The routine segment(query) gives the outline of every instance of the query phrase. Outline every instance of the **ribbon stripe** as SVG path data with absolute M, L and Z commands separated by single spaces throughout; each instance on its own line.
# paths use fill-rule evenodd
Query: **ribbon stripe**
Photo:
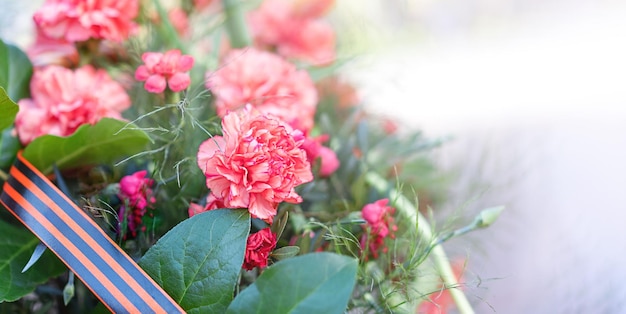
M 133 260 L 114 243 L 94 221 L 25 159 L 20 154 L 15 164 L 11 169 L 9 180 L 4 184 L 0 202 L 50 248 L 110 310 L 116 313 L 184 313 L 180 306 L 136 264 Z

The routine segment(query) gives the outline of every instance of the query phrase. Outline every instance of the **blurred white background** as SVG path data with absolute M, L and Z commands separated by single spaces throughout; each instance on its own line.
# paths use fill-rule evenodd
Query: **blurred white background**
M 454 254 L 468 257 L 467 291 L 479 313 L 626 313 L 626 227 L 626 72 L 626 1 L 494 1 L 416 0 L 393 2 L 397 7 L 393 13 L 384 8 L 392 2 L 378 1 L 375 9 L 360 9 L 361 0 L 344 4 L 348 21 L 367 17 L 359 23 L 371 35 L 365 39 L 378 48 L 353 62 L 345 73 L 361 86 L 366 103 L 375 111 L 394 118 L 406 125 L 423 129 L 430 136 L 454 136 L 452 140 L 437 153 L 443 169 L 458 171 L 459 177 L 451 191 L 453 196 L 446 209 L 455 210 L 469 200 L 468 210 L 475 210 L 504 203 L 508 208 L 497 223 L 468 237 L 451 241 L 446 247 Z
M 507 204 L 507 210 L 494 226 L 445 245 L 455 255 L 468 256 L 467 292 L 479 313 L 626 313 L 626 227 L 626 115 L 626 2 L 609 0 L 366 0 L 337 0 L 337 8 L 333 14 L 342 32 L 351 35 L 352 41 L 342 47 L 346 54 L 359 53 L 343 70 L 361 89 L 363 98 L 373 111 L 393 117 L 403 125 L 422 129 L 431 137 L 451 135 L 455 138 L 437 152 L 443 170 L 456 170 L 460 177 L 451 188 L 452 197 L 445 210 L 454 210 L 470 199 L 468 209 L 475 211 L 492 205 Z M 31 25 L 30 15 L 37 3 L 0 0 L 0 36 L 23 45 L 27 43 Z

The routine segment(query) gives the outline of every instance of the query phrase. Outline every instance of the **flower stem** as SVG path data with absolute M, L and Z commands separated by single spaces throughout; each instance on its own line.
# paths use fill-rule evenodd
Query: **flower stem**
M 430 241 L 434 239 L 434 236 L 427 220 L 403 194 L 395 189 L 391 188 L 389 184 L 386 180 L 376 173 L 368 172 L 366 175 L 366 181 L 373 186 L 380 192 L 389 192 L 389 198 L 394 201 L 394 206 L 397 210 L 414 224 L 419 226 L 418 232 L 423 239 Z M 442 246 L 438 244 L 433 247 L 430 255 L 433 260 L 445 286 L 449 291 L 458 309 L 459 313 L 466 314 L 473 314 L 474 311 L 467 298 L 461 289 L 458 281 L 453 271 L 450 263 Z
M 169 41 L 168 43 L 172 44 L 184 54 L 188 53 L 187 52 L 186 46 L 183 44 L 176 30 L 173 26 L 169 19 L 168 15 L 166 11 L 161 4 L 159 0 L 154 0 L 153 2 L 158 13 L 161 24 L 159 30 L 161 31 L 161 35 Z
M 252 41 L 248 31 L 241 5 L 241 0 L 221 0 L 226 17 L 225 22 L 230 39 L 231 46 L 234 48 L 242 48 L 251 45 Z
M 0 171 L 0 180 L 7 181 L 8 179 L 8 174 L 5 172 L 1 170 Z

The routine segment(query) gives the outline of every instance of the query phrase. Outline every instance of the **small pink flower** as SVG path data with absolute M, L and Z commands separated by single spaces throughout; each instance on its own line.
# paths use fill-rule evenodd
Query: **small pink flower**
M 221 64 L 223 65 L 218 71 L 206 74 L 206 85 L 215 95 L 218 116 L 224 117 L 228 112 L 250 104 L 262 112 L 272 114 L 305 133 L 311 129 L 314 123 L 314 116 L 318 100 L 317 92 L 309 75 L 305 70 L 297 70 L 295 66 L 274 54 L 253 49 L 234 50 L 227 54 Z
M 367 247 L 369 249 L 369 253 L 375 258 L 377 258 L 380 250 L 386 253 L 387 249 L 384 245 L 384 241 L 388 236 L 391 238 L 395 238 L 395 231 L 397 231 L 397 227 L 394 223 L 393 215 L 395 211 L 395 209 L 387 205 L 389 201 L 388 199 L 382 199 L 372 203 L 365 205 L 361 211 L 363 219 L 367 222 L 364 228 L 366 231 L 361 239 L 361 247 L 363 248 Z
M 126 221 L 128 229 L 133 237 L 136 237 L 138 229 L 142 222 L 142 217 L 145 215 L 147 207 L 153 205 L 156 201 L 151 188 L 154 182 L 152 179 L 146 178 L 147 172 L 148 171 L 142 170 L 131 175 L 125 176 L 120 180 L 118 197 L 122 200 L 123 204 L 120 209 L 119 216 L 120 222 Z
M 319 173 L 321 176 L 326 177 L 330 175 L 336 171 L 340 167 L 340 162 L 337 157 L 334 151 L 329 148 L 322 145 L 322 143 L 328 141 L 328 135 L 322 135 L 314 138 L 306 137 L 302 147 L 307 153 L 307 157 L 310 163 L 313 164 L 317 158 L 320 158 L 321 163 Z
M 180 50 L 173 49 L 165 53 L 149 52 L 143 53 L 142 58 L 144 65 L 139 66 L 135 73 L 135 78 L 139 81 L 145 81 L 144 87 L 148 92 L 155 93 L 160 93 L 164 91 L 167 84 L 172 91 L 177 92 L 184 90 L 190 85 L 190 77 L 187 72 L 193 67 L 194 61 L 193 57 L 186 55 L 181 55 Z
M 311 181 L 313 178 L 305 151 L 300 148 L 305 138 L 300 131 L 293 129 L 276 118 L 262 114 L 249 105 L 241 110 L 227 114 L 222 120 L 223 136 L 216 136 L 207 140 L 200 145 L 197 158 L 199 167 L 205 173 L 207 186 L 216 198 L 222 200 L 224 205 L 229 208 L 247 208 L 253 217 L 271 221 L 276 214 L 277 205 L 281 202 L 300 203 L 303 199 L 294 191 L 296 186 Z
M 47 37 L 57 39 L 63 39 L 69 42 L 85 41 L 91 38 L 98 39 L 107 39 L 119 42 L 125 40 L 136 27 L 132 20 L 138 15 L 139 5 L 139 0 L 47 0 L 41 8 L 34 14 L 33 18 L 38 27 L 40 27 Z
M 241 267 L 247 270 L 253 270 L 255 267 L 266 268 L 268 260 L 270 254 L 276 246 L 277 240 L 276 235 L 272 232 L 270 228 L 266 228 L 252 234 L 248 237 L 243 266 Z
M 49 134 L 60 136 L 69 136 L 79 127 L 84 124 L 94 124 L 102 118 L 107 117 L 122 119 L 121 112 L 131 106 L 130 99 L 120 84 L 112 80 L 105 70 L 97 70 L 88 65 L 77 69 L 75 71 L 54 65 L 36 69 L 30 82 L 31 98 L 19 100 L 20 110 L 16 118 L 16 129 L 22 144 L 26 145 L 39 136 Z
M 274 48 L 285 58 L 302 60 L 317 65 L 322 65 L 332 62 L 335 57 L 335 34 L 329 23 L 316 19 L 330 8 L 334 2 L 327 0 L 316 2 L 309 0 L 299 1 L 295 3 L 279 0 L 269 0 L 263 2 L 259 8 L 249 14 L 248 21 L 256 46 Z

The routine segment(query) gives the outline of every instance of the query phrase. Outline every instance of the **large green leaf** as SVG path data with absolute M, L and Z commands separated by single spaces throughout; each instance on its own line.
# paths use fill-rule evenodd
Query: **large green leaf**
M 31 292 L 39 285 L 47 281 L 50 277 L 55 277 L 63 273 L 67 269 L 55 255 L 49 251 L 45 252 L 37 263 L 36 263 L 24 273 L 21 272 L 29 260 L 33 251 L 40 241 L 25 228 L 19 228 L 0 220 L 0 263 L 0 302 L 9 302 L 14 301 Z M 1 211 L 6 209 L 0 208 Z
M 228 313 L 343 313 L 345 310 L 356 281 L 357 263 L 355 259 L 340 255 L 325 252 L 308 254 L 281 261 L 266 269 L 253 284 L 241 292 L 234 300 L 228 309 Z
M 167 291 L 169 295 L 189 313 L 224 313 L 227 307 L 233 298 L 234 290 L 243 262 L 247 238 L 250 227 L 250 216 L 247 210 L 240 210 L 220 209 L 198 214 L 182 222 L 171 230 L 152 247 L 148 251 L 138 264 Z
M 94 125 L 82 125 L 75 133 L 68 137 L 62 137 L 50 135 L 45 135 L 37 138 L 28 145 L 23 152 L 23 156 L 44 173 L 51 173 L 53 163 L 60 169 L 70 168 L 94 164 L 109 163 L 119 158 L 137 153 L 143 150 L 150 140 L 148 136 L 143 130 L 129 129 L 120 130 L 126 126 L 127 122 L 109 118 L 104 118 Z
M 0 85 L 6 89 L 10 98 L 16 101 L 29 96 L 29 85 L 32 74 L 32 65 L 25 53 L 13 45 L 7 44 L 0 40 Z
M 0 131 L 12 125 L 14 121 L 19 108 L 16 103 L 11 100 L 8 96 L 4 88 L 0 85 Z

